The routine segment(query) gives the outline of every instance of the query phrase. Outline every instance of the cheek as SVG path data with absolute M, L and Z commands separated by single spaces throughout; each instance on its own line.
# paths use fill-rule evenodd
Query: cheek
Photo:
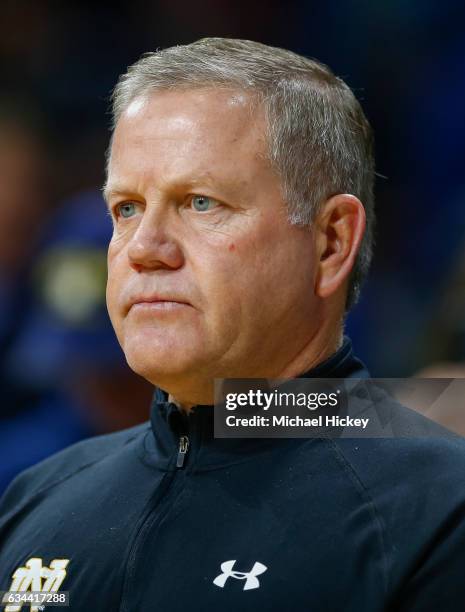
M 222 312 L 223 325 L 234 327 L 256 302 L 260 295 L 263 299 L 263 289 L 261 269 L 262 259 L 257 251 L 255 241 L 247 237 L 236 237 L 235 241 L 230 241 L 217 248 L 205 267 L 206 276 L 208 285 L 207 292 L 210 296 L 212 305 L 217 304 Z
M 236 272 L 237 282 L 243 292 L 249 294 L 251 303 L 257 305 L 259 309 L 264 307 L 265 302 L 273 303 L 277 308 L 291 305 L 300 296 L 310 294 L 313 286 L 314 264 L 314 259 L 311 236 L 297 229 L 277 226 L 275 222 L 265 225 L 248 240 L 240 242 L 236 240 L 230 243 L 227 256 Z
M 117 322 L 118 314 L 118 301 L 121 290 L 121 285 L 123 276 L 121 266 L 117 256 L 109 249 L 107 264 L 107 279 L 106 294 L 107 308 L 114 327 Z
M 117 301 L 117 297 L 110 275 L 109 275 L 107 283 L 106 292 L 106 299 L 107 309 L 111 323 L 117 333 L 119 326 L 118 314 Z
M 247 245 L 242 243 L 241 239 L 235 239 L 234 243 L 230 240 L 221 244 L 196 249 L 195 258 L 189 259 L 188 274 L 198 292 L 200 309 L 204 315 L 204 323 L 208 326 L 226 328 L 232 327 L 239 322 L 241 302 L 244 298 L 244 290 L 248 283 L 246 279 L 248 275 L 247 264 Z

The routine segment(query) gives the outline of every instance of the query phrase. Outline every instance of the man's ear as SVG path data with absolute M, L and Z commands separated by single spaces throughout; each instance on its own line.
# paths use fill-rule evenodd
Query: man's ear
M 315 283 L 315 294 L 322 298 L 328 297 L 336 292 L 347 280 L 353 267 L 364 233 L 366 222 L 365 210 L 359 199 L 349 194 L 338 194 L 328 199 L 317 216 L 314 223 L 317 264 L 317 271 Z

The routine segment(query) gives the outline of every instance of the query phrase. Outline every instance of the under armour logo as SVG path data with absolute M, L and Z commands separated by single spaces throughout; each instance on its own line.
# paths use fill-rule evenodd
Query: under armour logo
M 236 560 L 230 560 L 222 563 L 221 565 L 222 573 L 216 577 L 213 581 L 214 584 L 222 588 L 223 588 L 228 578 L 231 577 L 242 580 L 245 580 L 243 590 L 249 590 L 257 588 L 261 585 L 256 577 L 264 572 L 268 569 L 265 565 L 259 562 L 255 562 L 250 572 L 245 572 L 233 571 L 234 564 L 236 563 Z

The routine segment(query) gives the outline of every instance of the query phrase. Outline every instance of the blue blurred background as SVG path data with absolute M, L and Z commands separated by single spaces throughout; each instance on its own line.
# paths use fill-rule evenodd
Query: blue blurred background
M 5 0 L 2 4 L 0 24 L 0 56 L 2 87 L 0 93 L 0 492 L 18 471 L 80 438 L 126 427 L 147 419 L 151 387 L 129 370 L 113 336 L 104 305 L 105 249 L 112 229 L 98 191 L 104 180 L 104 153 L 109 135 L 108 96 L 118 76 L 145 51 L 187 42 L 209 35 L 248 38 L 287 48 L 325 62 L 353 88 L 375 130 L 377 161 L 377 244 L 372 270 L 361 301 L 348 318 L 347 330 L 374 377 L 409 376 L 419 372 L 465 377 L 465 3 L 445 0 L 314 2 L 224 0 L 108 3 Z

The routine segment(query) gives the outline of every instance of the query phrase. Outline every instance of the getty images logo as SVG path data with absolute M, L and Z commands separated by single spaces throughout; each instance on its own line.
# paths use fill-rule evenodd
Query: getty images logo
M 234 564 L 236 563 L 236 560 L 229 560 L 222 563 L 221 566 L 222 573 L 213 580 L 213 583 L 219 587 L 223 588 L 228 578 L 230 577 L 242 580 L 246 580 L 242 590 L 249 590 L 259 588 L 260 584 L 257 576 L 265 572 L 267 568 L 265 565 L 259 562 L 255 562 L 250 572 L 245 572 L 233 571 Z

